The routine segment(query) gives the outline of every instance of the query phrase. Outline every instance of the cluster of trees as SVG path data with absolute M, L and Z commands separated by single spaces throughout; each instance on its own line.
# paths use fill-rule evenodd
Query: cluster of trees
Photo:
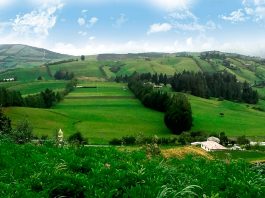
M 156 84 L 163 84 L 165 85 L 169 83 L 171 78 L 170 78 L 165 74 L 159 73 L 161 74 L 154 73 L 156 74 L 147 73 L 143 73 L 139 74 L 135 72 L 130 76 L 126 75 L 116 76 L 115 81 L 118 82 L 127 82 L 131 80 L 129 79 L 135 79 L 137 78 L 138 80 L 152 82 Z
M 13 106 L 22 106 L 38 108 L 49 108 L 62 100 L 65 95 L 66 95 L 73 90 L 77 83 L 78 82 L 74 79 L 67 83 L 65 88 L 64 91 L 60 91 L 56 92 L 47 88 L 47 89 L 37 94 L 31 95 L 29 95 L 23 98 L 20 92 L 7 89 L 3 87 L 0 87 L 0 106 L 4 107 Z
M 237 80 L 236 76 L 229 73 L 225 71 L 224 72 L 210 73 L 200 73 L 202 72 L 197 73 L 185 71 L 183 73 L 175 74 L 171 80 L 171 85 L 174 90 L 180 92 L 188 92 L 196 96 L 207 98 L 211 97 L 222 98 L 229 100 L 236 101 L 244 102 L 252 104 L 256 104 L 258 102 L 259 98 L 257 91 L 252 89 L 250 85 L 246 81 L 242 83 Z
M 74 78 L 74 74 L 73 72 L 69 72 L 64 70 L 60 70 L 55 72 L 54 77 L 56 80 L 72 80 Z
M 73 79 L 67 83 L 65 88 L 64 91 L 53 92 L 55 91 L 48 89 L 46 89 L 40 93 L 32 95 L 28 95 L 28 96 L 24 98 L 24 105 L 20 105 L 23 106 L 38 108 L 49 108 L 51 107 L 62 100 L 63 100 L 64 96 L 66 95 L 73 90 L 77 83 L 76 79 Z
M 259 98 L 258 92 L 251 87 L 246 81 L 242 83 L 237 80 L 236 76 L 229 73 L 225 71 L 213 73 L 204 73 L 200 72 L 196 73 L 188 71 L 184 71 L 184 72 L 176 74 L 170 77 L 164 74 L 158 74 L 144 73 L 140 74 L 136 73 L 130 76 L 117 76 L 115 80 L 117 82 L 127 82 L 131 80 L 131 79 L 135 79 L 146 82 L 151 82 L 157 84 L 171 84 L 174 91 L 179 92 L 184 92 L 189 93 L 193 95 L 205 98 L 214 97 L 233 101 L 244 102 L 252 104 L 256 104 L 258 102 Z
M 48 89 L 44 89 L 46 90 L 41 92 L 41 93 L 33 95 L 30 95 L 24 98 L 24 106 L 30 107 L 41 108 L 49 108 L 51 107 L 62 99 L 62 93 L 60 92 L 55 93 L 54 91 L 47 88 Z
M 185 95 L 181 94 L 172 94 L 158 90 L 154 90 L 153 86 L 149 84 L 139 80 L 131 79 L 128 85 L 129 88 L 142 103 L 144 105 L 149 108 L 151 108 L 165 113 L 164 117 L 164 121 L 167 127 L 175 134 L 179 134 L 184 131 L 186 131 L 190 129 L 192 125 L 192 113 L 190 104 L 188 100 Z
M 215 59 L 220 59 L 224 60 L 226 57 L 227 56 L 223 53 L 216 51 L 210 51 L 206 52 L 202 52 L 200 55 L 200 58 L 204 60 Z

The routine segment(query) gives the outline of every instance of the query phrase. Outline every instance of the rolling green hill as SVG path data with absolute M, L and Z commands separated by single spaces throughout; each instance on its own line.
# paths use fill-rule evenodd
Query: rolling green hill
M 57 90 L 64 89 L 65 81 L 54 81 L 53 76 L 57 70 L 64 70 L 74 73 L 82 85 L 95 85 L 98 89 L 77 89 L 69 94 L 64 100 L 52 109 L 37 109 L 12 107 L 5 110 L 15 124 L 20 120 L 26 118 L 33 124 L 35 135 L 41 135 L 45 134 L 52 135 L 58 128 L 62 128 L 68 136 L 79 130 L 94 143 L 105 143 L 112 138 L 143 132 L 146 136 L 155 134 L 168 137 L 170 133 L 163 123 L 163 114 L 144 108 L 133 96 L 131 92 L 127 91 L 126 85 L 109 82 L 119 75 L 129 75 L 135 72 L 144 73 L 163 73 L 169 76 L 182 71 L 207 72 L 217 72 L 225 70 L 237 76 L 240 81 L 247 81 L 252 85 L 265 81 L 265 61 L 259 58 L 216 52 L 205 52 L 209 54 L 204 57 L 204 53 L 178 53 L 174 54 L 154 53 L 115 55 L 110 54 L 94 56 L 86 56 L 85 61 L 60 62 L 44 66 L 30 67 L 26 65 L 0 72 L 0 80 L 6 78 L 17 77 L 18 81 L 0 83 L 0 85 L 12 90 L 19 90 L 24 95 L 41 92 L 46 88 Z M 258 85 L 257 89 L 262 99 L 257 105 L 249 105 L 213 99 L 205 99 L 189 96 L 193 113 L 193 131 L 220 132 L 224 131 L 229 136 L 235 137 L 243 135 L 264 140 L 265 99 L 265 88 Z M 7 48 L 7 46 L 0 51 L 2 59 L 5 55 L 12 54 L 21 57 L 26 54 L 28 47 L 21 49 L 21 46 Z M 27 51 L 37 55 L 33 57 L 41 57 L 41 51 L 31 49 L 35 52 Z M 45 80 L 39 81 L 35 80 L 40 76 Z M 49 58 L 57 58 L 53 53 Z M 220 113 L 225 114 L 221 118 Z M 26 61 L 31 62 L 31 58 Z
M 56 53 L 45 49 L 28 46 L 24 45 L 15 44 L 13 45 L 9 44 L 7 45 L 0 45 L 0 71 L 3 71 L 8 69 L 19 68 L 32 67 L 41 65 L 48 62 L 52 62 L 60 60 L 72 58 L 72 56 Z

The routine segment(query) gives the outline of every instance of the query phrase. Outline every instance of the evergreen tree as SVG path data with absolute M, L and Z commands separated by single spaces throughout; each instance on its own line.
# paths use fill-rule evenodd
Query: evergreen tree
M 192 125 L 192 113 L 190 104 L 186 96 L 182 94 L 178 94 L 178 95 L 173 96 L 171 104 L 165 114 L 164 119 L 166 126 L 175 134 L 179 134 L 184 131 L 190 130 L 190 129 Z

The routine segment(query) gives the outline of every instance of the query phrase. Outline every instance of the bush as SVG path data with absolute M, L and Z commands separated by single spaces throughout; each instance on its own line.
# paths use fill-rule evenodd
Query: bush
M 28 120 L 23 120 L 19 122 L 16 128 L 17 129 L 14 129 L 12 133 L 12 137 L 16 143 L 23 144 L 31 141 L 33 136 L 32 131 L 33 133 L 33 129 L 31 125 Z
M 134 145 L 136 141 L 136 138 L 133 136 L 126 136 L 122 137 L 122 144 L 125 145 Z
M 84 138 L 80 132 L 77 132 L 73 134 L 74 135 L 69 136 L 68 141 L 70 144 L 81 145 L 89 144 L 88 143 L 88 142 L 86 138 Z
M 110 143 L 108 144 L 113 145 L 122 145 L 122 140 L 117 138 L 114 138 L 108 142 Z

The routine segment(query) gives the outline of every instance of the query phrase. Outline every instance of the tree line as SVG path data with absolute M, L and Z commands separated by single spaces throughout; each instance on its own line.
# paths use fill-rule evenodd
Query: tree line
M 135 73 L 130 76 L 117 76 L 115 80 L 117 82 L 127 82 L 131 79 L 137 76 L 138 79 L 147 82 L 151 82 L 157 84 L 171 84 L 174 91 L 179 92 L 185 92 L 199 97 L 208 98 L 212 97 L 224 99 L 232 101 L 243 102 L 254 104 L 258 103 L 259 97 L 258 92 L 252 88 L 250 84 L 245 81 L 243 83 L 238 81 L 235 75 L 233 75 L 225 71 L 212 73 L 205 73 L 199 72 L 197 73 L 188 71 L 184 71 L 181 73 L 176 73 L 172 76 L 168 76 L 164 74 L 156 74 L 147 73 L 139 74 Z
M 188 92 L 193 95 L 205 98 L 213 97 L 217 98 L 221 98 L 232 101 L 244 102 L 252 104 L 256 104 L 258 102 L 259 98 L 257 91 L 252 89 L 249 83 L 245 82 L 242 83 L 237 80 L 236 76 L 229 73 L 225 71 L 221 72 L 211 73 L 205 73 L 199 72 L 197 73 L 186 71 L 182 72 L 173 76 L 170 83 L 173 89 L 178 92 Z
M 145 106 L 149 108 L 154 109 L 158 111 L 164 112 L 164 121 L 167 127 L 175 134 L 179 134 L 184 131 L 186 131 L 190 129 L 192 125 L 192 113 L 190 104 L 186 96 L 180 93 L 176 94 L 170 94 L 166 92 L 159 90 L 154 90 L 153 86 L 148 83 L 144 83 L 144 82 L 136 78 L 137 79 L 131 79 L 128 84 L 129 88 L 142 103 Z
M 37 94 L 29 95 L 23 98 L 20 92 L 7 89 L 3 87 L 0 87 L 0 106 L 4 107 L 13 106 L 21 106 L 39 108 L 49 108 L 61 101 L 64 97 L 66 95 L 73 90 L 76 85 L 76 80 L 69 81 L 66 85 L 65 89 L 62 91 L 55 92 L 52 90 L 48 89 L 48 88 L 41 92 Z
M 72 80 L 74 78 L 74 74 L 73 72 L 69 72 L 65 70 L 59 70 L 55 72 L 54 77 L 56 80 Z

